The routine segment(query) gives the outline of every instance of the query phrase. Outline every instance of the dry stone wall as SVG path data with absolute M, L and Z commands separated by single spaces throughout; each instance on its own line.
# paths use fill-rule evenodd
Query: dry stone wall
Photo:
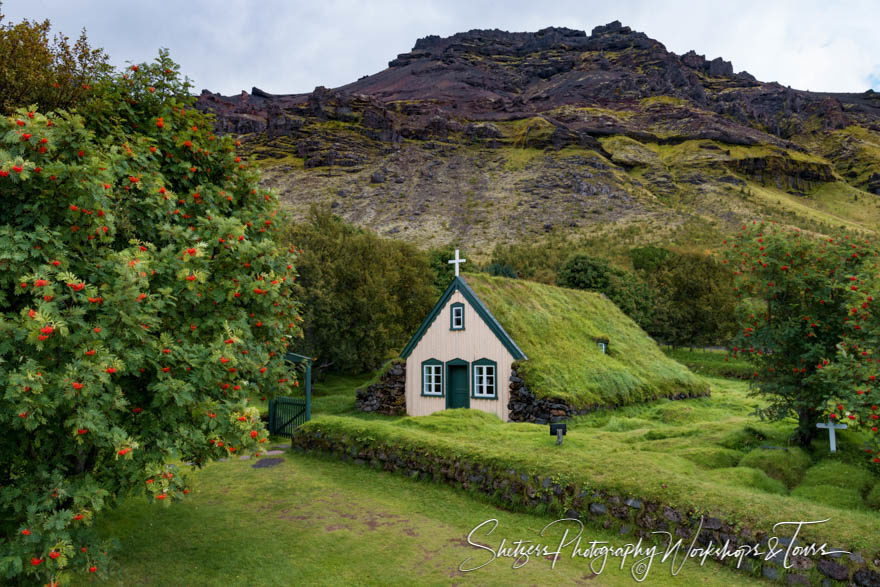
M 406 413 L 405 392 L 406 366 L 404 362 L 395 362 L 380 378 L 378 382 L 356 392 L 356 406 L 360 411 L 373 412 L 392 415 L 402 415 Z

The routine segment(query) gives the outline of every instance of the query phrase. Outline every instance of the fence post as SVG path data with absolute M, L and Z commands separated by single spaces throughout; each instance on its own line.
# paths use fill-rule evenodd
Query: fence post
M 269 410 L 268 426 L 268 430 L 270 434 L 274 434 L 275 430 L 274 429 L 275 405 L 274 407 L 275 399 L 270 399 L 268 408 Z
M 311 421 L 311 360 L 306 361 L 306 383 L 305 387 L 306 391 L 306 421 Z

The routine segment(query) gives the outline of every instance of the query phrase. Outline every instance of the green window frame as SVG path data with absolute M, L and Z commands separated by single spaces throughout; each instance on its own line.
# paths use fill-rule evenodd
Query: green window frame
M 489 359 L 480 359 L 472 363 L 471 370 L 472 374 L 471 397 L 474 399 L 498 399 L 498 372 L 497 363 Z
M 444 363 L 434 358 L 421 362 L 421 396 L 428 397 L 444 397 Z
M 450 330 L 465 330 L 465 322 L 464 313 L 465 305 L 459 301 L 450 305 Z

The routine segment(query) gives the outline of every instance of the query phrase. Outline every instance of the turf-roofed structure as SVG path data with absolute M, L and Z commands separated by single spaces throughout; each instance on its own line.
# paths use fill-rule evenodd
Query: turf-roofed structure
M 602 294 L 480 274 L 469 274 L 455 278 L 400 355 L 406 362 L 406 410 L 408 415 L 425 415 L 444 409 L 467 407 L 494 413 L 504 420 L 519 419 L 511 409 L 511 404 L 523 401 L 521 390 L 511 403 L 511 374 L 518 390 L 529 389 L 525 396 L 566 406 L 568 414 L 603 406 L 619 406 L 664 397 L 672 398 L 706 394 L 708 385 L 680 364 L 666 357 L 653 340 Z

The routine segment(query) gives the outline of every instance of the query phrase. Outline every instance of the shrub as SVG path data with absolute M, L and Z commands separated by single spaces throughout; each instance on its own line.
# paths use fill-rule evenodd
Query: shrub
M 14 117 L 0 119 L 0 194 L 0 390 L 0 468 L 5 473 L 0 499 L 0 573 L 9 581 L 51 581 L 67 571 L 106 570 L 102 548 L 91 529 L 96 515 L 128 493 L 141 493 L 166 504 L 187 494 L 186 478 L 166 468 L 168 460 L 179 459 L 200 465 L 217 458 L 257 449 L 265 438 L 257 409 L 246 405 L 248 393 L 273 395 L 293 381 L 282 360 L 287 335 L 299 333 L 297 307 L 290 294 L 294 257 L 279 246 L 275 232 L 279 217 L 276 197 L 257 188 L 257 178 L 235 157 L 233 141 L 214 137 L 209 119 L 191 107 L 188 89 L 165 52 L 153 65 L 143 64 L 97 86 L 91 102 L 76 115 L 19 110 Z
M 648 328 L 653 319 L 653 290 L 644 283 L 636 276 L 623 270 L 612 267 L 604 259 L 596 258 L 583 254 L 578 254 L 571 257 L 559 270 L 557 276 L 557 285 L 577 289 L 581 289 L 599 292 L 605 295 L 642 328 Z
M 652 322 L 647 329 L 653 336 L 675 347 L 686 346 L 690 347 L 726 344 L 735 331 L 734 312 L 736 301 L 732 286 L 732 274 L 722 263 L 708 255 L 688 253 L 670 255 L 652 272 L 645 277 L 655 293 L 655 309 Z
M 629 255 L 634 269 L 638 271 L 644 271 L 648 273 L 653 273 L 674 254 L 670 251 L 663 248 L 651 245 L 634 248 L 629 251 Z
M 510 278 L 518 278 L 517 272 L 512 266 L 497 262 L 491 262 L 484 270 L 491 275 Z
M 453 280 L 455 275 L 454 266 L 447 262 L 454 257 L 456 246 L 451 243 L 442 247 L 432 249 L 428 251 L 428 261 L 434 277 L 434 286 L 435 292 L 438 297 L 443 293 Z M 466 259 L 467 255 L 462 250 L 460 253 L 461 257 Z

